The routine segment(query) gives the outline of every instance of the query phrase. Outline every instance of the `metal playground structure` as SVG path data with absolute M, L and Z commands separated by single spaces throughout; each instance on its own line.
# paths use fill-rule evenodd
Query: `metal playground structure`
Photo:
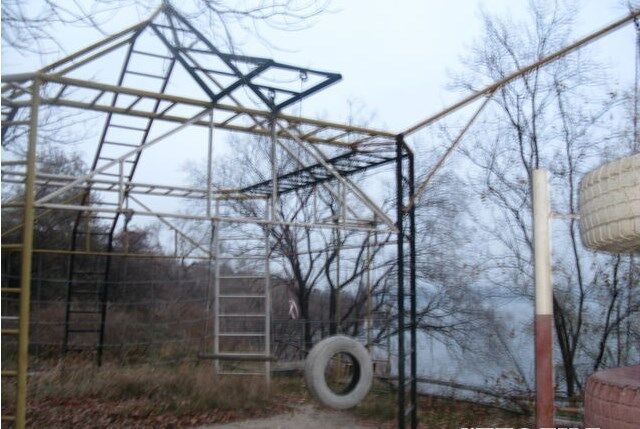
M 2 371 L 2 377 L 17 377 L 16 415 L 1 417 L 21 428 L 25 426 L 32 269 L 33 253 L 54 253 L 68 257 L 64 341 L 64 351 L 92 348 L 99 364 L 102 359 L 112 258 L 125 254 L 114 252 L 114 238 L 136 217 L 155 219 L 189 243 L 210 266 L 214 341 L 206 356 L 214 360 L 218 373 L 226 373 L 225 362 L 250 361 L 260 364 L 260 373 L 268 381 L 271 370 L 270 317 L 271 245 L 268 230 L 275 225 L 337 231 L 359 231 L 365 234 L 394 234 L 396 255 L 397 401 L 398 427 L 417 427 L 417 329 L 415 203 L 498 88 L 633 21 L 640 14 L 637 10 L 605 28 L 490 85 L 437 114 L 399 133 L 296 116 L 282 111 L 341 79 L 341 75 L 284 64 L 268 59 L 223 52 L 167 2 L 148 19 L 32 73 L 2 77 L 2 137 L 10 128 L 27 127 L 26 159 L 2 161 L 2 180 L 21 187 L 25 199 L 3 203 L 3 209 L 22 209 L 21 242 L 2 243 L 2 252 L 20 252 L 20 287 L 2 288 L 2 293 L 20 297 L 17 328 L 2 329 L 2 335 L 18 337 L 17 369 Z M 76 177 L 39 171 L 37 160 L 41 110 L 44 106 L 95 112 L 106 116 L 88 173 Z M 140 182 L 135 178 L 143 153 L 189 127 L 206 131 L 207 182 L 203 188 Z M 214 130 L 253 136 L 269 147 L 271 167 L 268 178 L 236 189 L 215 187 L 212 176 Z M 405 138 L 476 100 L 482 100 L 477 111 L 417 187 L 415 183 L 414 155 Z M 340 209 L 334 218 L 310 221 L 278 218 L 278 202 L 294 191 L 320 187 L 338 202 Z M 75 212 L 71 245 L 66 249 L 42 249 L 34 246 L 34 226 L 40 217 L 56 212 Z M 395 206 L 391 212 L 367 194 L 355 179 L 359 174 L 385 166 L 394 166 Z M 260 263 L 263 271 L 251 276 L 251 287 L 244 290 L 226 288 L 222 263 L 249 258 Z M 260 253 L 242 256 L 225 254 L 225 241 L 241 239 L 233 235 L 233 225 L 260 226 L 255 241 Z M 115 81 L 77 77 L 103 58 L 124 58 Z M 206 244 L 180 227 L 180 220 L 204 222 L 210 225 L 211 237 Z M 164 210 L 161 200 L 205 202 L 200 213 Z M 229 319 L 255 318 L 260 326 L 249 331 L 225 330 Z M 225 207 L 241 200 L 261 207 L 257 216 L 242 216 Z M 240 340 L 257 337 L 260 348 L 226 350 L 225 339 Z M 198 91 L 177 94 L 171 80 L 182 73 Z M 279 154 L 294 160 L 297 168 L 279 172 L 277 161 Z M 87 272 L 79 268 L 88 257 L 95 268 Z M 258 313 L 238 309 L 259 307 Z M 295 81 L 297 86 L 274 83 Z

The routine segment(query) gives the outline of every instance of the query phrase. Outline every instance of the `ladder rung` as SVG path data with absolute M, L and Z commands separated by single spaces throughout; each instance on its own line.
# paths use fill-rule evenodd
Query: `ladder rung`
M 100 157 L 97 159 L 107 161 L 109 162 L 114 161 L 120 161 L 120 160 L 116 158 L 104 157 Z M 125 163 L 129 163 L 133 164 L 134 162 L 135 161 L 128 160 L 124 159 L 126 160 L 121 160 Z
M 229 353 L 207 354 L 200 354 L 197 356 L 201 359 L 208 359 L 226 361 L 240 361 L 255 362 L 276 361 L 275 356 L 267 355 L 263 353 L 262 354 L 256 353 L 243 353 L 237 352 L 235 353 Z
M 128 143 L 117 142 L 109 141 L 104 141 L 103 144 L 114 145 L 118 146 L 131 147 L 138 147 L 139 145 L 132 144 Z
M 19 288 L 4 287 L 0 289 L 2 293 L 13 293 L 17 294 L 21 292 L 21 289 Z
M 128 70 L 124 73 L 135 75 L 152 78 L 165 80 L 167 78 L 166 77 L 162 75 L 158 75 L 141 72 L 133 71 L 128 71 Z
M 19 334 L 19 330 L 17 329 L 1 329 L 1 334 L 4 335 L 17 335 Z
M 219 279 L 263 279 L 267 276 L 263 274 L 264 275 L 223 275 L 219 276 Z
M 2 370 L 0 373 L 1 376 L 9 377 L 13 377 L 17 376 L 17 371 L 15 370 Z
M 170 60 L 174 58 L 173 57 L 169 57 L 167 56 L 154 53 L 146 52 L 137 50 L 133 50 L 132 52 L 137 54 L 164 59 Z
M 19 250 L 23 248 L 22 244 L 16 243 L 11 243 L 9 244 L 2 244 L 1 247 L 2 249 L 9 250 Z
M 15 421 L 15 416 L 11 415 L 2 415 L 1 418 L 4 421 Z
M 263 332 L 259 333 L 255 332 L 245 333 L 239 333 L 241 332 L 233 333 L 229 332 L 227 333 L 218 333 L 218 336 L 223 337 L 264 337 L 265 333 Z
M 142 128 L 125 125 L 116 124 L 110 123 L 109 126 L 112 127 L 123 129 L 133 130 L 136 131 L 144 131 L 148 130 L 146 128 Z
M 218 317 L 266 317 L 266 315 L 265 314 L 245 313 L 227 313 L 225 314 L 219 314 Z
M 69 346 L 64 350 L 67 352 L 80 352 L 93 351 L 97 348 L 96 347 L 95 345 L 88 345 L 84 346 Z
M 261 298 L 266 298 L 266 296 L 265 295 L 261 295 L 237 294 L 227 294 L 223 295 L 219 295 L 218 297 L 221 298 L 250 298 L 254 299 Z

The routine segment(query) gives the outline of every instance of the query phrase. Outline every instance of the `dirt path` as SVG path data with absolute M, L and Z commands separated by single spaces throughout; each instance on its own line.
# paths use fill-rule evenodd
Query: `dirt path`
M 208 426 L 200 428 L 201 429 L 293 429 L 320 429 L 339 428 L 368 429 L 376 427 L 364 424 L 354 417 L 346 412 L 332 411 L 318 408 L 312 405 L 303 405 L 292 412 L 269 417 L 268 418 L 254 419 L 227 424 Z

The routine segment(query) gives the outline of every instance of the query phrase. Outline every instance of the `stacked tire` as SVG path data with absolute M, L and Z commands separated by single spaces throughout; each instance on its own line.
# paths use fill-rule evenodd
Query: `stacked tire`
M 580 222 L 582 239 L 585 246 L 595 250 L 618 253 L 631 252 L 640 252 L 640 154 L 635 154 L 605 164 L 586 175 L 582 181 L 580 192 Z
M 322 404 L 332 409 L 346 409 L 354 407 L 360 403 L 370 390 L 373 379 L 373 366 L 371 357 L 365 347 L 354 339 L 346 336 L 339 335 L 327 338 L 317 343 L 311 350 L 305 361 L 304 375 L 307 386 L 312 396 Z M 353 366 L 353 378 L 344 391 L 335 393 L 328 385 L 325 372 L 332 358 L 341 353 L 347 355 L 351 358 Z
M 598 372 L 589 377 L 586 388 L 584 408 L 585 416 L 585 427 L 605 429 L 635 429 L 640 428 L 640 365 L 631 367 L 610 369 Z

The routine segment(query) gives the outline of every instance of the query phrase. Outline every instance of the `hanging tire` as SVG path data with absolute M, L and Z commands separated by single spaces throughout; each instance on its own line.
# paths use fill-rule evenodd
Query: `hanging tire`
M 316 344 L 310 352 L 305 362 L 304 374 L 306 383 L 313 397 L 327 407 L 335 409 L 346 409 L 354 407 L 360 403 L 370 390 L 373 379 L 373 370 L 372 359 L 364 346 L 352 338 L 345 336 L 339 335 L 324 339 Z M 333 391 L 328 384 L 325 373 L 332 358 L 341 352 L 351 360 L 353 375 L 346 388 L 339 392 Z
M 585 246 L 597 250 L 619 253 L 628 252 L 640 252 L 640 154 L 635 154 L 608 163 L 587 174 L 581 182 L 580 197 L 580 222 L 582 239 Z

